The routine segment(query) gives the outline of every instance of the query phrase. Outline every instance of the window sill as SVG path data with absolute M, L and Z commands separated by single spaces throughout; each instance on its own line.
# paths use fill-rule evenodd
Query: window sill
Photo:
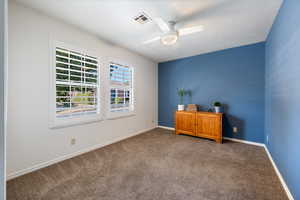
M 100 117 L 98 116 L 94 117 L 96 116 L 87 118 L 83 119 L 81 118 L 67 119 L 63 119 L 55 120 L 54 122 L 50 123 L 49 128 L 52 129 L 57 129 L 70 127 L 82 125 L 87 124 L 103 121 L 104 120 Z
M 136 115 L 137 114 L 133 111 L 129 111 L 131 112 L 119 113 L 109 113 L 107 117 L 108 120 L 114 120 L 124 118 L 132 117 Z

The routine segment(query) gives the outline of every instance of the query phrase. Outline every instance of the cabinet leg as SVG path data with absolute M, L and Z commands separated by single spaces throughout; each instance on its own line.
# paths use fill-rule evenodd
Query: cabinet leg
M 215 139 L 216 142 L 220 144 L 222 144 L 222 138 L 217 138 L 219 139 Z

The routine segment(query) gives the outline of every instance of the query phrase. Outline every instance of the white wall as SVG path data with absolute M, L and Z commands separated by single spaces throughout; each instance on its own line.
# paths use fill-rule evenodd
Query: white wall
M 119 47 L 110 45 L 99 40 L 96 36 L 71 26 L 14 2 L 10 0 L 8 21 L 9 31 L 8 61 L 9 66 L 8 99 L 8 125 L 7 148 L 7 173 L 10 178 L 51 163 L 79 152 L 91 149 L 129 136 L 135 133 L 156 127 L 157 123 L 157 63 Z M 100 59 L 101 71 L 108 66 L 109 58 L 115 58 L 130 64 L 135 67 L 135 82 L 136 112 L 135 116 L 113 120 L 106 120 L 94 123 L 58 129 L 48 129 L 49 99 L 50 93 L 49 89 L 50 49 L 49 44 L 52 39 L 64 42 L 82 48 L 97 52 Z M 72 137 L 76 138 L 77 142 L 74 146 L 69 145 Z M 103 92 L 106 83 L 101 82 L 101 88 Z
M 5 198 L 5 193 L 6 189 L 5 178 L 5 121 L 6 123 L 5 116 L 5 82 L 6 76 L 5 78 L 6 68 L 6 40 L 5 42 L 6 36 L 7 27 L 6 24 L 6 17 L 7 13 L 6 0 L 0 0 L 0 54 L 0 200 L 4 200 Z

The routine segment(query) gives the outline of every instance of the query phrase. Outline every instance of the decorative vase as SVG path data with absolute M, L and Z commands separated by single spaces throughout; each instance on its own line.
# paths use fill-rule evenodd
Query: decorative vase
M 221 111 L 221 107 L 219 107 L 215 106 L 214 108 L 216 113 L 220 113 Z
M 178 111 L 184 111 L 184 105 L 178 105 Z

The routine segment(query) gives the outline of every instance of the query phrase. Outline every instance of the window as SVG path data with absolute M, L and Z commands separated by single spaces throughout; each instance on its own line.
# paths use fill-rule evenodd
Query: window
M 117 113 L 133 111 L 133 69 L 129 67 L 118 64 L 112 63 L 110 65 L 110 112 L 115 113 Z
M 97 115 L 100 111 L 99 100 L 99 68 L 98 61 L 97 57 L 78 51 L 69 50 L 68 48 L 58 47 L 56 45 L 55 52 L 55 120 L 71 120 L 76 118 L 82 119 Z

